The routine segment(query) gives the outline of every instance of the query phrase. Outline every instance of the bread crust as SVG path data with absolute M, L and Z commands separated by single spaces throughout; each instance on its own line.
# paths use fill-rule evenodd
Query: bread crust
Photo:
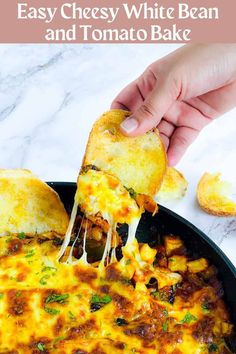
M 160 189 L 157 194 L 155 198 L 158 201 L 165 201 L 181 199 L 186 193 L 188 185 L 188 183 L 182 173 L 173 167 L 168 166 Z
M 110 110 L 102 115 L 95 123 L 90 134 L 83 162 L 83 166 L 90 165 L 94 165 L 104 171 L 112 174 L 119 178 L 123 185 L 128 188 L 133 188 L 135 192 L 148 195 L 154 198 L 161 185 L 166 169 L 167 163 L 165 149 L 157 129 L 152 130 L 141 136 L 137 137 L 127 137 L 123 135 L 119 128 L 122 121 L 130 115 L 130 112 L 122 110 Z
M 22 232 L 28 235 L 33 235 L 45 233 L 56 233 L 59 235 L 64 235 L 67 228 L 69 219 L 65 209 L 57 193 L 45 183 L 40 180 L 28 170 L 19 169 L 11 170 L 0 169 L 0 235 L 15 234 Z
M 218 216 L 236 216 L 236 204 L 226 195 L 230 194 L 230 183 L 220 180 L 221 173 L 212 174 L 208 173 L 204 173 L 199 182 L 197 188 L 197 199 L 200 206 L 203 210 L 210 214 Z

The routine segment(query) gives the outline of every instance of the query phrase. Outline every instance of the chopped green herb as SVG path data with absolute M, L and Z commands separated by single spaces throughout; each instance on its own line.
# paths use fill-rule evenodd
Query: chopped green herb
M 159 298 L 159 293 L 160 292 L 156 291 L 151 293 L 155 298 Z
M 35 250 L 33 249 L 29 251 L 28 251 L 26 255 L 25 254 L 25 258 L 29 258 L 35 255 Z
M 107 304 L 111 302 L 112 300 L 111 296 L 107 295 L 105 295 L 102 297 L 101 297 L 98 295 L 93 295 L 91 301 L 91 303 L 98 303 Z
M 183 319 L 181 321 L 182 324 L 188 324 L 193 321 L 197 321 L 197 317 L 196 317 L 189 312 L 187 312 Z
M 131 260 L 129 259 L 125 261 L 125 265 L 129 265 L 131 262 Z
M 172 284 L 172 290 L 175 292 L 177 290 L 178 286 L 178 284 L 174 284 L 173 286 Z
M 47 280 L 48 280 L 50 276 L 48 275 L 44 275 L 39 281 L 40 284 L 42 285 L 46 285 L 47 284 Z
M 74 314 L 70 311 L 68 312 L 68 316 L 70 320 L 74 320 L 76 318 Z
M 217 344 L 213 343 L 211 343 L 208 347 L 209 352 L 214 352 L 218 351 L 218 347 Z
M 163 331 L 167 332 L 168 330 L 168 324 L 165 320 L 165 322 L 163 322 L 162 327 Z
M 161 291 L 156 291 L 152 292 L 152 295 L 157 299 L 161 301 L 168 301 L 168 293 Z
M 99 303 L 101 298 L 97 295 L 93 295 L 91 301 L 93 303 Z
M 17 278 L 13 276 L 10 276 L 9 278 L 10 280 L 18 282 Z
M 166 309 L 164 309 L 162 313 L 163 313 L 163 315 L 167 317 L 168 315 L 168 310 Z
M 54 308 L 46 307 L 45 305 L 44 309 L 48 314 L 52 315 L 56 315 L 60 313 L 60 310 Z
M 168 302 L 172 304 L 173 304 L 174 300 L 174 296 L 173 292 L 169 293 L 169 292 L 163 289 L 158 290 L 160 291 L 156 291 L 152 292 L 152 296 L 153 296 L 158 300 Z
M 20 239 L 25 239 L 26 237 L 25 233 L 24 232 L 20 232 L 22 233 L 19 233 L 17 237 Z
M 47 348 L 45 348 L 45 344 L 44 344 L 40 342 L 40 343 L 37 344 L 37 349 L 39 349 L 39 351 L 43 351 Z
M 16 293 L 16 297 L 20 297 L 22 295 L 22 291 L 18 290 Z
M 69 294 L 51 294 L 53 295 L 49 295 L 46 299 L 45 302 L 46 304 L 51 303 L 52 303 L 56 302 L 61 304 L 67 302 L 65 301 L 69 298 Z
M 60 342 L 64 340 L 65 338 L 66 340 L 66 336 L 62 336 L 55 338 L 55 340 L 53 341 L 53 345 L 55 345 Z
M 205 313 L 209 313 L 210 310 L 209 305 L 208 303 L 203 303 L 201 306 L 203 312 Z
M 135 199 L 137 197 L 137 193 L 135 192 L 133 188 L 129 188 L 125 187 L 125 188 L 129 193 L 132 199 L 133 197 Z
M 1 300 L 4 296 L 4 294 L 2 293 L 0 293 L 0 298 Z
M 53 271 L 57 271 L 57 268 L 48 266 L 46 266 L 42 268 L 41 272 Z

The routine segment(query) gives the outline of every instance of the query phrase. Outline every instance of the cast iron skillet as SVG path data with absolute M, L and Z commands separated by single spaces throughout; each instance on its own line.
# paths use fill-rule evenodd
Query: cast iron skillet
M 231 318 L 232 322 L 236 325 L 236 269 L 227 257 L 211 239 L 189 222 L 168 209 L 164 207 L 160 206 L 158 214 L 153 217 L 147 213 L 143 215 L 137 233 L 138 241 L 151 243 L 158 238 L 161 240 L 162 236 L 171 233 L 175 235 L 179 235 L 183 240 L 188 250 L 190 250 L 192 254 L 201 257 L 205 257 L 213 264 L 217 267 L 219 273 L 218 277 L 222 281 L 225 294 L 225 300 L 230 310 Z M 76 189 L 76 184 L 68 182 L 49 182 L 48 184 L 58 193 L 68 212 L 70 213 L 73 205 L 74 196 Z

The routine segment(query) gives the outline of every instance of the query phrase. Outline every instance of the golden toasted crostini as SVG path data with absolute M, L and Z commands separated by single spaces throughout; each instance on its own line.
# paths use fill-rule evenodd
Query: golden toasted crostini
M 112 110 L 105 113 L 96 121 L 90 134 L 88 143 L 83 163 L 83 166 L 93 165 L 105 172 L 111 173 L 117 177 L 126 188 L 131 188 L 137 193 L 145 194 L 154 197 L 158 191 L 161 185 L 166 169 L 166 156 L 164 147 L 157 130 L 147 132 L 146 134 L 133 138 L 124 136 L 121 132 L 119 127 L 121 122 L 130 115 L 130 112 L 119 110 Z
M 21 169 L 9 170 L 1 169 L 0 174 L 0 235 L 15 234 L 22 232 L 28 235 L 32 235 L 46 233 L 56 233 L 59 235 L 64 235 L 68 225 L 69 219 L 64 207 L 57 193 L 45 183 L 40 180 L 29 171 Z
M 232 187 L 230 183 L 220 179 L 221 174 L 219 173 L 213 174 L 205 173 L 200 180 L 197 187 L 197 196 L 198 202 L 201 208 L 208 213 L 218 216 L 236 216 L 236 203 L 228 197 L 232 191 Z
M 188 184 L 187 180 L 184 178 L 183 174 L 179 172 L 179 171 L 172 167 L 168 166 L 160 189 L 157 194 L 155 198 L 158 202 L 163 202 L 171 200 L 174 200 L 182 198 L 185 194 L 187 190 Z

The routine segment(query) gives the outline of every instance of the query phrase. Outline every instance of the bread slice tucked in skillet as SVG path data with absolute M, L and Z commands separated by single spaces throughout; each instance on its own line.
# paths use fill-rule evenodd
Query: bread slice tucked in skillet
M 183 174 L 173 167 L 168 166 L 161 186 L 155 198 L 156 202 L 163 202 L 173 200 L 178 200 L 182 198 L 185 194 L 187 190 L 188 184 L 188 183 Z
M 48 234 L 55 233 L 62 236 L 65 234 L 69 220 L 65 209 L 56 192 L 45 183 L 40 180 L 28 170 L 19 169 L 13 170 L 6 170 L 2 169 L 0 172 L 0 236 L 12 234 L 17 234 L 23 232 L 28 235 L 43 234 L 47 233 Z

